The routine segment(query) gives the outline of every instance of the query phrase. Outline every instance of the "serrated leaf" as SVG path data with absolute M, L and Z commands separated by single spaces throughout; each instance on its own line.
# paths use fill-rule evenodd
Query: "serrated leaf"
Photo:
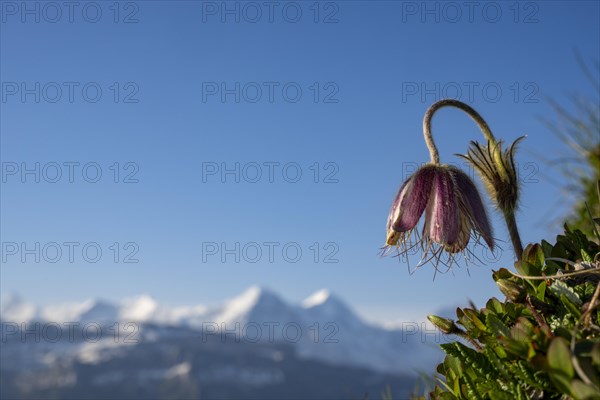
M 556 279 L 548 288 L 558 299 L 562 295 L 566 296 L 573 303 L 578 306 L 582 306 L 582 301 L 573 290 L 572 288 L 567 285 L 563 282 Z
M 593 257 L 592 257 L 588 254 L 584 248 L 581 248 L 580 250 L 582 258 L 584 262 L 592 263 L 593 261 Z
M 486 395 L 487 394 L 491 400 L 514 400 L 514 396 L 512 394 L 505 391 L 500 390 L 496 389 L 495 390 L 491 389 L 491 390 L 487 391 Z
M 587 400 L 600 399 L 598 388 L 600 384 L 600 336 L 596 328 L 600 319 L 600 307 L 594 310 L 591 319 L 591 325 L 578 325 L 584 302 L 589 304 L 598 283 L 585 277 L 535 280 L 517 278 L 506 269 L 502 268 L 493 272 L 494 282 L 503 284 L 505 290 L 509 285 L 504 280 L 518 285 L 530 301 L 518 303 L 490 298 L 482 310 L 473 307 L 457 310 L 458 324 L 464 326 L 467 334 L 481 345 L 482 349 L 475 349 L 462 340 L 442 345 L 447 354 L 446 359 L 437 370 L 446 380 L 439 379 L 439 387 L 429 394 L 432 399 L 452 398 L 464 400 L 478 398 L 504 399 L 551 398 L 563 398 Z M 566 233 L 557 237 L 555 245 L 545 241 L 529 246 L 525 249 L 522 261 L 515 263 L 515 268 L 523 275 L 536 276 L 551 276 L 566 268 L 565 262 L 548 260 L 552 257 L 577 261 L 585 264 L 591 258 L 598 259 L 600 247 L 578 230 L 569 231 L 568 226 Z M 551 330 L 547 332 L 534 317 L 536 310 Z M 572 339 L 575 345 L 572 354 L 570 344 Z

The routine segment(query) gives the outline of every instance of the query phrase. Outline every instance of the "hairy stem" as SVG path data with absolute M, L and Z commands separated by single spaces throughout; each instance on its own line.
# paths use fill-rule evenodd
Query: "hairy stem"
M 503 214 L 508 230 L 512 243 L 513 247 L 517 260 L 521 260 L 523 252 L 523 248 L 518 228 L 515 217 L 514 212 L 506 210 L 502 210 Z
M 483 118 L 473 108 L 462 102 L 452 99 L 443 99 L 431 105 L 425 114 L 423 122 L 423 132 L 426 144 L 430 153 L 431 162 L 435 164 L 440 164 L 439 153 L 432 136 L 431 131 L 431 120 L 436 111 L 444 107 L 451 106 L 459 109 L 467 113 L 477 124 L 485 137 L 490 143 L 495 145 L 496 141 L 489 127 Z

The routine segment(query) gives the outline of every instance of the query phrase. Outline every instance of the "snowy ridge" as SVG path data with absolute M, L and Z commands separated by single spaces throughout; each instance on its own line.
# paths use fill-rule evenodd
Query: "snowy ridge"
M 105 301 L 91 300 L 75 303 L 37 307 L 15 296 L 9 296 L 2 299 L 0 310 L 0 322 L 21 324 L 29 321 L 96 323 L 110 327 L 118 322 L 127 323 L 136 322 L 140 328 L 140 335 L 147 341 L 153 341 L 165 335 L 171 337 L 174 329 L 189 329 L 207 332 L 210 325 L 212 335 L 218 335 L 224 332 L 235 332 L 241 337 L 251 337 L 257 341 L 278 341 L 292 344 L 299 357 L 318 360 L 336 365 L 354 365 L 380 371 L 413 373 L 420 369 L 430 369 L 442 359 L 438 344 L 443 338 L 432 339 L 432 334 L 428 326 L 425 338 L 421 333 L 418 326 L 412 326 L 408 329 L 393 329 L 372 325 L 362 320 L 340 299 L 325 289 L 316 292 L 297 305 L 287 303 L 274 292 L 253 285 L 236 297 L 228 300 L 218 307 L 209 308 L 202 305 L 179 307 L 170 307 L 160 304 L 148 295 L 133 297 L 114 304 Z M 115 344 L 99 342 L 85 343 L 78 348 L 80 358 L 93 362 L 110 356 Z

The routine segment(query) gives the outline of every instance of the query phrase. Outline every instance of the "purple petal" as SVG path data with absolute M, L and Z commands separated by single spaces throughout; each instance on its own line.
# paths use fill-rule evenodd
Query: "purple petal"
M 442 169 L 440 168 L 435 176 L 431 197 L 429 201 L 428 208 L 426 215 L 426 226 L 428 229 L 430 239 L 442 245 L 453 245 L 459 238 L 460 229 L 459 218 L 459 205 L 454 182 L 451 175 L 446 168 Z
M 436 167 L 432 165 L 427 165 L 422 167 L 406 181 L 400 190 L 393 204 L 388 221 L 388 227 L 397 232 L 405 232 L 414 228 L 417 224 L 427 206 L 434 177 L 436 173 Z
M 411 180 L 412 176 L 408 180 L 403 183 L 396 196 L 392 204 L 392 207 L 388 217 L 387 229 L 389 230 L 392 229 L 392 226 L 398 217 L 398 214 L 400 210 L 400 206 L 404 197 L 406 193 L 408 184 Z
M 456 240 L 453 244 L 449 244 L 444 246 L 445 250 L 451 253 L 456 253 L 461 251 L 465 249 L 470 239 L 472 225 L 469 217 L 464 214 L 460 214 L 459 219 L 459 232 Z
M 468 215 L 475 229 L 483 238 L 491 250 L 493 250 L 494 246 L 492 227 L 485 208 L 479 193 L 475 185 L 469 177 L 462 171 L 452 167 L 452 173 L 458 189 L 463 200 L 465 211 Z

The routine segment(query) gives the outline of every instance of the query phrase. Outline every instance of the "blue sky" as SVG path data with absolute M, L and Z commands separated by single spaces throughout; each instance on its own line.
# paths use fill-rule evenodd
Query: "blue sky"
M 479 304 L 497 292 L 489 270 L 512 265 L 511 247 L 500 219 L 493 213 L 495 233 L 504 251 L 493 265 L 460 270 L 433 278 L 431 265 L 410 276 L 405 265 L 392 258 L 379 258 L 378 249 L 385 241 L 385 222 L 393 197 L 410 169 L 429 159 L 420 128 L 426 107 L 443 96 L 459 97 L 482 113 L 497 136 L 509 142 L 527 133 L 517 157 L 524 184 L 519 220 L 525 243 L 553 238 L 558 232 L 549 215 L 560 216 L 567 206 L 541 157 L 561 156 L 564 146 L 540 123 L 540 117 L 552 117 L 548 97 L 568 103 L 567 96 L 574 92 L 596 97 L 576 61 L 575 50 L 587 61 L 599 60 L 600 16 L 599 2 L 484 2 L 470 10 L 463 3 L 372 1 L 247 3 L 183 1 L 85 2 L 73 9 L 39 2 L 3 2 L 0 47 L 2 92 L 0 121 L 2 170 L 1 211 L 3 254 L 0 289 L 41 304 L 97 297 L 113 300 L 145 292 L 168 304 L 214 303 L 254 284 L 267 286 L 294 302 L 325 286 L 344 298 L 364 315 L 374 319 L 422 318 L 428 312 L 472 300 Z M 444 109 L 437 114 L 432 128 L 444 162 L 460 162 L 453 154 L 466 152 L 468 141 L 483 139 L 474 124 L 457 110 Z M 23 245 L 41 256 L 39 264 L 30 253 L 22 262 Z M 21 176 L 22 168 L 34 169 L 39 162 L 39 184 L 34 173 Z M 222 168 L 233 170 L 239 167 L 239 183 L 233 173 L 221 176 Z M 238 242 L 240 262 L 224 249 L 235 249 Z M 103 250 L 99 261 L 92 263 L 96 248 Z M 67 242 L 75 251 L 70 262 Z

